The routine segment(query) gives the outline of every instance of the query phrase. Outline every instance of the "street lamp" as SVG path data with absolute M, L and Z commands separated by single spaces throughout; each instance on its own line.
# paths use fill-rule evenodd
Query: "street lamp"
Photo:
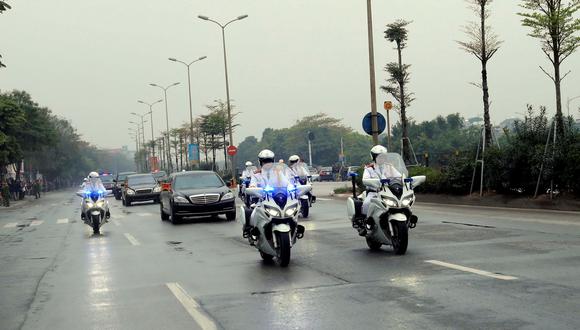
M 165 87 L 163 87 L 159 85 L 152 83 L 149 84 L 150 86 L 157 87 L 163 90 L 164 94 L 165 105 L 166 119 L 166 126 L 167 134 L 168 132 L 169 133 L 168 112 L 167 91 L 169 89 L 180 84 L 181 83 L 177 82 Z M 172 173 L 171 157 L 169 148 L 167 148 L 168 162 L 167 161 L 168 167 L 168 171 Z M 169 140 L 167 140 L 168 144 L 169 146 Z M 169 139 L 169 134 L 168 134 L 168 138 L 166 139 Z
M 149 112 L 147 112 L 151 115 L 150 119 L 151 129 L 151 133 L 152 141 L 154 141 L 155 140 L 154 135 L 153 120 L 153 116 L 152 107 L 156 104 L 162 102 L 163 102 L 163 100 L 159 100 L 152 103 L 148 103 L 141 100 L 138 100 L 138 103 L 144 104 L 148 106 L 149 106 Z M 155 157 L 155 143 L 153 143 L 152 148 L 152 156 Z
M 190 71 L 190 66 L 194 63 L 202 60 L 207 58 L 206 56 L 202 56 L 195 60 L 188 63 L 178 60 L 175 58 L 169 58 L 169 60 L 175 62 L 180 63 L 186 66 L 187 67 L 188 87 L 189 91 L 188 95 L 189 99 L 190 125 L 190 144 L 193 144 L 193 125 L 192 104 L 191 88 Z
M 233 138 L 232 127 L 231 108 L 229 90 L 229 84 L 227 62 L 226 46 L 225 37 L 225 28 L 230 24 L 236 21 L 244 19 L 248 17 L 248 15 L 242 15 L 230 21 L 225 24 L 222 24 L 216 21 L 211 19 L 207 16 L 199 15 L 198 18 L 207 21 L 212 22 L 216 24 L 221 28 L 222 32 L 223 55 L 224 59 L 225 78 L 226 84 L 226 90 L 227 106 L 228 114 L 229 136 L 229 145 L 234 145 Z M 232 181 L 234 185 L 236 184 L 235 165 L 234 167 L 233 155 L 231 161 Z

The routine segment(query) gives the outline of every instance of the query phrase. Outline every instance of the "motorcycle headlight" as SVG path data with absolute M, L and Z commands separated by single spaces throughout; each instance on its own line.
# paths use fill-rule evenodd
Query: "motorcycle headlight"
M 162 190 L 160 186 L 156 186 L 153 190 L 153 192 L 158 193 L 156 192 L 161 192 L 161 190 Z
M 101 200 L 97 202 L 96 205 L 96 206 L 101 207 L 103 207 L 105 203 L 103 203 L 105 202 Z
M 265 210 L 270 216 L 275 217 L 280 217 L 281 215 L 280 211 L 279 210 L 272 207 L 266 205 L 265 208 Z
M 175 202 L 184 203 L 188 203 L 188 201 L 185 197 L 181 196 L 174 196 L 174 200 Z
M 224 194 L 222 198 L 222 200 L 230 200 L 235 198 L 233 193 L 231 192 L 227 192 L 229 193 Z
M 129 195 L 134 195 L 135 193 L 135 191 L 129 188 L 126 190 L 126 193 Z
M 285 212 L 286 216 L 290 217 L 294 217 L 298 211 L 298 206 L 297 204 L 291 207 L 287 208 Z
M 87 202 L 86 204 L 87 208 L 92 208 L 94 204 L 91 202 Z
M 404 198 L 401 203 L 403 207 L 409 207 L 413 200 L 413 196 L 409 196 L 405 198 Z
M 388 207 L 395 207 L 395 208 L 399 206 L 398 203 L 398 201 L 390 197 L 383 197 L 383 201 L 385 202 Z

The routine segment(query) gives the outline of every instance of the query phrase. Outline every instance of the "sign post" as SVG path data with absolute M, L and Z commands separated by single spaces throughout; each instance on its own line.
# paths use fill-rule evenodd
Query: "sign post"
M 382 134 L 384 131 L 386 127 L 386 122 L 385 118 L 382 114 L 378 113 L 377 112 L 376 117 L 377 131 L 373 130 L 373 118 L 374 116 L 372 112 L 369 112 L 363 117 L 362 126 L 364 130 L 367 134 L 372 136 L 374 133 L 378 134 Z
M 228 155 L 233 157 L 234 156 L 236 155 L 238 150 L 236 146 L 230 145 L 229 147 L 228 145 L 227 151 Z
M 199 144 L 193 144 L 193 143 L 188 145 L 188 158 L 191 166 L 192 165 L 199 165 L 200 161 L 200 155 Z
M 391 128 L 390 121 L 390 110 L 392 110 L 393 106 L 392 102 L 390 101 L 385 101 L 384 104 L 384 109 L 386 110 L 387 118 L 387 149 L 390 150 L 391 148 L 391 137 L 390 126 Z

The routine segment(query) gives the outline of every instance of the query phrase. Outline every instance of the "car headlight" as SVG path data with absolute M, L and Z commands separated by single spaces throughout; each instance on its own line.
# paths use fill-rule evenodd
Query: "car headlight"
M 280 211 L 279 210 L 269 206 L 265 205 L 265 210 L 270 216 L 275 217 L 280 217 L 281 215 Z
M 188 201 L 185 197 L 181 196 L 174 196 L 174 200 L 175 202 L 184 203 L 188 203 Z
M 401 203 L 403 207 L 409 207 L 413 200 L 413 196 L 409 196 L 405 198 L 404 198 Z
M 233 193 L 231 192 L 227 192 L 227 193 L 223 195 L 222 200 L 230 200 L 235 198 Z
M 297 204 L 291 207 L 287 208 L 285 212 L 286 216 L 293 217 L 295 216 L 298 211 L 298 206 Z
M 160 190 L 162 190 L 160 186 L 156 186 L 153 190 L 153 192 L 157 192 L 155 193 L 160 192 L 162 191 Z
M 129 188 L 127 188 L 126 193 L 129 195 L 134 195 L 135 193 L 135 191 Z

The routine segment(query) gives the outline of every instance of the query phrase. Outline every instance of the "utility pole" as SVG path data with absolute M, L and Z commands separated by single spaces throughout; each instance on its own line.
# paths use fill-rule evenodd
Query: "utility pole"
M 372 26 L 372 15 L 371 0 L 367 0 L 367 18 L 368 40 L 369 60 L 370 82 L 371 101 L 372 127 L 372 132 L 373 142 L 375 145 L 379 144 L 378 135 L 378 122 L 377 118 L 376 95 L 376 80 L 375 75 L 374 52 L 374 46 Z

